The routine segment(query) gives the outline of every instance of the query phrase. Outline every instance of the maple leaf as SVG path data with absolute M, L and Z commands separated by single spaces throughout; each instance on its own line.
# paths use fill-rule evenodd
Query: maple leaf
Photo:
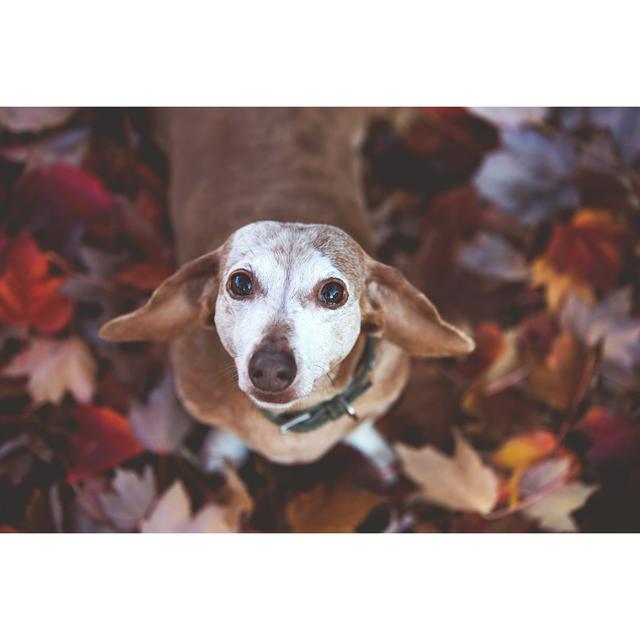
M 520 479 L 518 489 L 526 499 L 536 495 L 549 492 L 549 490 L 554 490 L 565 484 L 570 475 L 571 469 L 571 458 L 567 456 L 559 456 L 538 463 L 526 470 Z
M 639 384 L 635 369 L 640 363 L 640 319 L 630 318 L 632 306 L 632 289 L 628 287 L 610 293 L 600 304 L 590 304 L 574 294 L 568 297 L 560 315 L 561 324 L 574 333 L 588 346 L 602 345 L 600 372 L 609 387 L 633 390 Z
M 67 122 L 78 109 L 75 107 L 0 107 L 0 129 L 4 128 L 14 133 L 33 132 L 37 132 L 47 129 L 57 127 Z
M 508 439 L 492 456 L 494 461 L 501 466 L 514 470 L 528 468 L 552 452 L 558 444 L 557 439 L 550 431 L 540 430 L 519 435 Z
M 4 257 L 5 267 L 0 279 L 0 320 L 10 325 L 20 327 L 32 327 L 44 334 L 56 333 L 69 322 L 74 310 L 72 303 L 60 294 L 59 290 L 64 280 L 48 275 L 48 262 L 44 254 L 40 252 L 35 242 L 28 233 L 23 233 L 12 241 L 7 248 Z
M 499 493 L 499 481 L 493 470 L 484 464 L 477 453 L 457 430 L 454 433 L 455 445 L 453 457 L 449 457 L 429 446 L 419 449 L 413 449 L 401 444 L 395 447 L 409 476 L 420 488 L 423 496 L 433 502 L 453 510 L 473 511 L 482 514 L 488 514 L 496 503 Z
M 598 488 L 597 486 L 589 486 L 579 482 L 573 482 L 548 493 L 523 510 L 524 514 L 537 521 L 542 528 L 560 532 L 577 532 L 576 522 L 570 517 L 572 513 L 583 506 L 589 498 Z
M 160 497 L 148 518 L 141 523 L 141 531 L 145 533 L 231 533 L 239 530 L 242 516 L 253 507 L 253 503 L 244 485 L 235 473 L 230 475 L 228 489 L 231 495 L 226 505 L 210 504 L 203 507 L 197 514 L 193 515 L 188 494 L 182 482 L 178 480 Z
M 556 223 L 545 254 L 550 266 L 559 274 L 569 273 L 576 280 L 600 290 L 610 289 L 617 283 L 622 265 L 623 250 L 627 240 L 629 230 L 626 226 L 616 222 L 610 213 L 590 210 L 580 210 L 569 223 Z
M 523 255 L 517 251 L 498 234 L 478 233 L 473 241 L 464 245 L 459 251 L 458 260 L 461 266 L 475 274 L 486 278 L 503 282 L 516 282 L 526 280 L 530 274 Z
M 70 408 L 69 412 L 75 423 L 75 428 L 68 435 L 67 478 L 68 482 L 78 482 L 118 465 L 142 452 L 142 447 L 132 432 L 130 424 L 125 417 L 109 408 L 90 405 L 78 405 Z
M 625 415 L 615 414 L 603 407 L 591 407 L 580 422 L 578 428 L 585 433 L 593 441 L 587 455 L 590 462 L 597 468 L 608 466 L 619 468 L 625 465 L 631 464 L 640 459 L 640 426 Z
M 286 508 L 287 519 L 294 533 L 353 533 L 365 518 L 381 501 L 381 497 L 371 492 L 364 490 L 350 491 L 348 487 L 341 485 L 331 489 L 322 484 L 318 484 L 312 490 L 300 493 L 287 503 Z
M 138 527 L 149 512 L 156 497 L 156 486 L 153 471 L 150 466 L 146 466 L 141 475 L 125 469 L 117 469 L 114 478 L 111 483 L 112 491 L 107 493 L 103 493 L 98 496 L 100 503 L 105 514 L 120 530 L 130 530 Z
M 2 149 L 2 156 L 14 162 L 26 165 L 25 171 L 28 172 L 37 167 L 45 165 L 62 163 L 79 166 L 89 147 L 91 130 L 87 127 L 81 127 L 47 136 L 44 140 L 38 139 L 29 143 Z
M 547 355 L 543 359 L 533 353 L 526 353 L 525 358 L 531 373 L 527 379 L 527 391 L 536 399 L 550 406 L 560 410 L 566 410 L 574 402 L 576 393 L 584 383 L 585 374 L 592 370 L 592 360 L 581 342 L 569 331 L 564 331 L 555 338 Z
M 12 376 L 29 376 L 28 389 L 36 405 L 48 402 L 58 405 L 68 390 L 79 403 L 89 403 L 94 394 L 97 365 L 85 343 L 76 336 L 61 340 L 43 338 L 33 338 L 28 347 L 14 357 L 10 363 L 2 370 L 3 375 Z
M 546 116 L 549 110 L 549 107 L 472 107 L 468 109 L 474 114 L 486 120 L 495 126 L 500 128 L 504 127 L 513 128 L 528 124 L 541 122 Z
M 543 256 L 534 260 L 530 267 L 530 276 L 532 285 L 535 287 L 541 286 L 545 288 L 545 298 L 547 309 L 553 313 L 557 313 L 568 296 L 573 293 L 582 296 L 585 300 L 592 301 L 595 299 L 593 291 L 591 287 L 588 283 L 578 280 L 570 273 L 559 274 L 549 262 L 547 258 Z
M 148 403 L 144 405 L 136 400 L 132 402 L 129 418 L 133 431 L 144 447 L 148 450 L 163 454 L 171 452 L 177 449 L 190 429 L 191 421 L 180 405 L 176 397 L 170 376 L 166 376 L 160 385 L 153 390 L 149 396 Z
M 575 157 L 571 142 L 564 135 L 549 136 L 531 128 L 502 130 L 503 148 L 487 155 L 475 176 L 473 182 L 479 193 L 508 213 L 517 214 L 520 220 L 526 224 L 535 223 L 560 210 L 574 207 L 577 203 L 577 192 L 572 183 Z

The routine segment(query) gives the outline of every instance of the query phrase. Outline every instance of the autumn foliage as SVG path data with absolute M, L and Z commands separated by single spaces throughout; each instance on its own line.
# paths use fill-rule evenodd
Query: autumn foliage
M 372 123 L 362 148 L 366 196 L 382 259 L 399 267 L 438 307 L 444 316 L 474 334 L 478 349 L 464 360 L 416 361 L 406 392 L 378 425 L 399 456 L 399 479 L 387 485 L 364 457 L 342 444 L 311 466 L 279 466 L 253 453 L 234 466 L 215 429 L 192 421 L 176 399 L 165 347 L 153 344 L 113 345 L 100 341 L 96 330 L 106 320 L 140 305 L 174 267 L 165 189 L 170 169 L 156 144 L 145 110 L 103 109 L 0 110 L 0 531 L 154 531 L 437 532 L 640 531 L 640 109 L 499 109 L 427 108 L 392 112 Z

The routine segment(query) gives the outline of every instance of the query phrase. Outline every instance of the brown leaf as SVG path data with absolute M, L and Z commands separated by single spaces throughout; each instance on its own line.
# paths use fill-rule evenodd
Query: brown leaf
M 497 476 L 490 467 L 484 465 L 480 457 L 460 433 L 455 431 L 455 448 L 453 457 L 449 457 L 429 446 L 419 449 L 413 449 L 399 444 L 396 449 L 409 476 L 420 488 L 423 496 L 430 501 L 453 510 L 473 511 L 483 514 L 489 513 L 496 503 L 499 493 L 499 482 Z
M 554 340 L 550 353 L 542 360 L 530 354 L 526 357 L 531 372 L 527 382 L 528 392 L 537 399 L 554 408 L 561 410 L 567 410 L 574 399 L 577 389 L 582 381 L 586 368 L 590 365 L 590 361 L 588 352 L 576 337 L 570 331 L 564 331 Z
M 366 490 L 349 491 L 344 484 L 332 489 L 320 484 L 311 490 L 297 495 L 286 504 L 286 515 L 293 531 L 300 533 L 330 533 L 352 533 L 365 518 L 381 501 L 381 497 Z

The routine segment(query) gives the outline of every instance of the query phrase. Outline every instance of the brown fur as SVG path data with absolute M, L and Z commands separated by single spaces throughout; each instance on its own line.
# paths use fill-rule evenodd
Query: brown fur
M 118 340 L 142 339 L 148 325 L 163 325 L 165 312 L 156 302 L 163 300 L 168 311 L 182 316 L 167 321 L 170 329 L 157 332 L 160 339 L 173 338 L 171 353 L 178 392 L 187 410 L 198 420 L 230 430 L 250 446 L 272 460 L 285 464 L 314 461 L 347 435 L 356 425 L 350 417 L 343 417 L 311 433 L 282 435 L 239 389 L 233 375 L 233 361 L 214 333 L 196 325 L 209 325 L 219 284 L 215 267 L 224 262 L 225 240 L 237 229 L 256 220 L 326 224 L 339 227 L 352 237 L 346 238 L 329 229 L 320 229 L 312 243 L 361 289 L 362 326 L 381 335 L 372 377 L 373 385 L 355 404 L 360 420 L 378 418 L 400 394 L 409 373 L 409 355 L 458 355 L 472 349 L 472 342 L 460 332 L 443 322 L 430 302 L 409 285 L 399 272 L 368 257 L 374 245 L 361 195 L 357 159 L 353 144 L 367 114 L 358 109 L 168 109 L 157 113 L 157 127 L 171 163 L 170 201 L 179 263 L 186 265 L 157 291 L 145 308 L 111 322 L 102 330 L 105 337 Z M 352 350 L 295 408 L 305 408 L 330 397 L 349 386 L 366 342 L 362 333 Z M 186 277 L 193 271 L 186 293 L 176 291 L 175 285 Z M 275 259 L 294 259 L 284 245 Z M 210 278 L 203 284 L 203 270 Z

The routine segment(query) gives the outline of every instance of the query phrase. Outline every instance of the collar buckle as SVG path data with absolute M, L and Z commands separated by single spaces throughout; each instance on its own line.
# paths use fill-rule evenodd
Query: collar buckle
M 354 407 L 345 399 L 343 395 L 339 394 L 336 398 L 345 411 L 347 415 L 355 421 L 358 421 L 359 419 Z

